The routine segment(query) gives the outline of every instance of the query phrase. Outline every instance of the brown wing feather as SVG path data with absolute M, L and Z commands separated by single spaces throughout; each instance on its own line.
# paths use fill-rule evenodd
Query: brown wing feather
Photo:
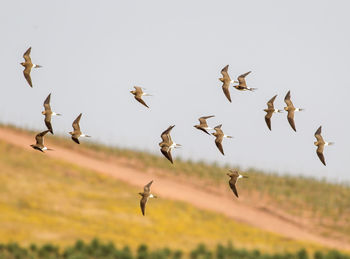
M 30 52 L 31 54 L 31 47 L 29 47 L 23 55 L 23 59 L 24 58 L 26 62 L 30 62 L 31 64 Z
M 229 182 L 229 185 L 231 189 L 237 198 L 239 198 L 238 192 L 237 191 L 236 186 L 235 184 L 237 180 L 235 180 L 231 178 Z
M 26 80 L 31 87 L 33 87 L 32 84 L 32 82 L 30 74 L 31 70 L 31 66 L 27 65 L 23 71 L 24 76 Z
M 44 119 L 45 124 L 51 133 L 53 134 L 53 131 L 51 123 L 51 114 L 45 114 L 45 121 Z
M 295 132 L 296 130 L 294 119 L 294 110 L 288 110 L 288 113 L 287 118 L 290 125 Z
M 72 136 L 72 140 L 78 144 L 80 144 L 79 139 L 75 137 Z
M 162 154 L 172 163 L 173 163 L 172 155 L 171 154 L 171 150 L 168 148 L 170 147 L 164 146 L 160 149 Z
M 82 114 L 81 112 L 78 117 L 73 121 L 72 126 L 75 131 L 80 131 L 80 126 L 79 124 Z
M 169 126 L 166 130 L 161 133 L 161 137 L 163 141 L 164 142 L 168 143 L 172 141 L 171 140 L 170 133 L 172 129 L 173 129 L 175 125 L 170 125 L 172 126 Z
M 325 159 L 323 153 L 324 147 L 323 143 L 322 145 L 318 145 L 317 151 L 316 152 L 321 162 L 326 166 L 326 164 Z
M 230 102 L 232 102 L 231 99 L 229 89 L 230 83 L 225 81 L 222 86 L 222 89 L 225 95 Z
M 277 96 L 276 94 L 275 96 L 270 99 L 267 103 L 268 108 L 270 109 L 274 109 L 274 102 Z
M 222 145 L 223 136 L 217 136 L 215 140 L 215 143 L 220 152 L 224 155 L 224 153 Z
M 245 77 L 251 73 L 251 71 L 250 71 L 248 72 L 247 72 L 239 76 L 238 79 L 240 85 L 246 85 Z
M 269 129 L 270 131 L 271 129 L 271 118 L 273 113 L 272 112 L 268 112 L 265 116 L 265 121 Z
M 47 133 L 48 131 L 49 133 L 49 130 L 45 130 L 47 131 L 44 131 L 36 135 L 35 140 L 36 138 L 36 144 L 39 145 L 43 145 L 44 143 L 43 138 Z
M 203 126 L 208 126 L 206 120 L 210 118 L 214 117 L 216 116 L 213 115 L 209 116 L 203 116 L 199 118 L 200 125 Z
M 290 98 L 291 98 L 290 91 L 288 91 L 288 93 L 286 95 L 284 100 L 288 107 L 292 108 L 293 109 L 295 108 Z
M 152 185 L 153 181 L 154 180 L 150 181 L 147 185 L 144 186 L 144 192 L 149 193 L 150 191 L 150 186 Z
M 136 95 L 135 98 L 136 100 L 148 108 L 150 107 L 144 102 L 144 101 L 141 97 Z
M 140 201 L 140 205 L 143 216 L 145 216 L 145 209 L 147 201 L 148 200 L 146 196 L 143 196 Z
M 51 112 L 50 101 L 51 93 L 50 93 L 45 100 L 43 105 L 44 105 L 45 110 L 50 110 Z

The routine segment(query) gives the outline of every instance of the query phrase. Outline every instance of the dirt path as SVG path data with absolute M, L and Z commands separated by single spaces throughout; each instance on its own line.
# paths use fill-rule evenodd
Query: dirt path
M 44 153 L 50 157 L 66 161 L 77 165 L 81 167 L 93 170 L 111 176 L 135 186 L 142 187 L 150 180 L 152 179 L 157 183 L 152 186 L 153 191 L 159 195 L 160 197 L 183 201 L 191 204 L 199 208 L 217 212 L 234 219 L 265 230 L 279 234 L 288 238 L 315 242 L 330 247 L 344 250 L 350 250 L 350 244 L 311 233 L 301 227 L 270 213 L 255 208 L 242 203 L 239 200 L 213 193 L 208 193 L 192 186 L 171 179 L 149 174 L 142 173 L 138 170 L 116 163 L 108 161 L 103 161 L 82 155 L 75 151 L 60 147 L 54 146 L 55 151 Z M 34 143 L 34 137 L 30 137 L 7 128 L 0 128 L 0 139 L 14 145 L 27 149 L 28 151 L 35 152 L 29 145 Z

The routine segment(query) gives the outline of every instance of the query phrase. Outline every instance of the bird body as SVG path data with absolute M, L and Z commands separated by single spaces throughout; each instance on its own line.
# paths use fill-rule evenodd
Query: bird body
M 221 71 L 221 73 L 223 77 L 218 79 L 223 83 L 222 88 L 222 89 L 227 99 L 231 102 L 231 100 L 229 88 L 231 83 L 233 83 L 233 79 L 232 81 L 228 73 L 228 69 L 229 65 L 226 65 Z
M 51 133 L 51 134 L 55 134 L 53 132 L 51 121 L 52 116 L 61 116 L 61 114 L 53 112 L 52 112 L 50 104 L 50 101 L 51 93 L 50 93 L 45 100 L 43 105 L 45 109 L 42 113 L 45 117 L 44 121 L 45 123 L 45 124 Z
M 224 155 L 224 151 L 222 146 L 222 142 L 224 138 L 232 138 L 234 137 L 225 135 L 221 129 L 222 124 L 218 125 L 219 126 L 214 127 L 215 132 L 211 134 L 216 137 L 215 142 L 216 145 L 220 152 Z
M 199 118 L 199 120 L 200 124 L 198 125 L 194 125 L 194 127 L 198 129 L 199 130 L 200 130 L 209 135 L 211 134 L 207 131 L 213 129 L 211 128 L 207 125 L 207 124 L 206 120 L 210 118 L 215 117 L 216 116 L 212 115 L 210 116 L 204 116 Z
M 150 107 L 143 101 L 142 96 L 151 96 L 150 94 L 144 93 L 142 88 L 137 86 L 134 86 L 134 88 L 136 89 L 129 92 L 133 94 L 135 99 L 142 104 L 148 108 Z
M 162 132 L 161 137 L 162 141 L 158 144 L 161 148 L 160 150 L 163 155 L 172 163 L 173 163 L 171 152 L 173 148 L 177 148 L 181 147 L 181 145 L 174 142 L 171 137 L 170 134 L 171 131 L 175 125 L 170 125 L 166 130 Z
M 53 150 L 48 148 L 44 145 L 44 136 L 50 131 L 48 130 L 42 132 L 37 134 L 35 138 L 36 139 L 36 143 L 31 145 L 30 145 L 33 149 L 43 152 L 46 150 Z
M 24 60 L 25 58 L 25 62 L 21 62 L 20 64 L 25 68 L 23 71 L 24 76 L 31 88 L 32 86 L 33 88 L 31 77 L 30 75 L 32 67 L 33 68 L 39 68 L 42 66 L 35 64 L 32 63 L 30 55 L 31 51 L 31 47 L 29 48 L 28 48 L 26 52 L 23 55 Z
M 288 112 L 287 117 L 289 123 L 293 130 L 296 132 L 296 129 L 294 120 L 294 116 L 295 112 L 301 111 L 304 109 L 299 108 L 295 108 L 291 100 L 290 90 L 288 93 L 286 95 L 284 100 L 287 106 L 283 108 L 285 109 L 284 110 Z
M 251 71 L 248 72 L 241 75 L 236 79 L 239 81 L 234 81 L 234 83 L 238 83 L 238 85 L 234 85 L 232 86 L 238 90 L 243 91 L 248 91 L 246 90 L 253 91 L 257 89 L 258 88 L 249 88 L 246 83 L 245 77 L 251 73 Z
M 92 137 L 88 135 L 82 133 L 80 129 L 80 125 L 79 125 L 82 114 L 81 112 L 78 117 L 73 121 L 72 126 L 74 130 L 73 132 L 69 132 L 69 133 L 71 136 L 72 140 L 78 144 L 80 144 L 79 139 L 79 137 Z
M 268 108 L 263 110 L 267 113 L 265 116 L 265 121 L 269 129 L 271 130 L 271 118 L 274 113 L 281 113 L 282 111 L 274 108 L 274 102 L 277 96 L 276 94 L 275 96 L 270 99 L 267 103 Z
M 314 135 L 317 141 L 315 142 L 314 143 L 315 146 L 317 146 L 317 148 L 316 152 L 321 162 L 326 166 L 326 164 L 323 152 L 324 151 L 324 147 L 329 145 L 333 145 L 335 143 L 331 142 L 325 142 L 321 134 L 322 128 L 322 126 L 320 126 L 317 130 Z
M 147 201 L 148 203 L 149 198 L 156 198 L 158 197 L 150 193 L 150 186 L 152 185 L 153 181 L 152 179 L 152 181 L 148 183 L 148 184 L 144 186 L 144 192 L 138 194 L 141 196 L 142 196 L 140 202 L 141 211 L 143 215 L 144 217 L 145 215 L 145 210 Z
M 238 179 L 243 178 L 248 178 L 247 176 L 241 175 L 239 174 L 237 170 L 231 170 L 231 169 L 229 170 L 230 172 L 226 174 L 230 177 L 229 184 L 230 187 L 233 192 L 238 199 L 239 196 L 236 188 L 236 184 L 238 180 Z

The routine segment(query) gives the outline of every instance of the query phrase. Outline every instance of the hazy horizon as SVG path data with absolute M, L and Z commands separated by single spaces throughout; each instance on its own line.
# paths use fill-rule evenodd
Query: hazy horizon
M 349 17 L 347 11 L 350 5 L 345 1 L 284 1 L 227 1 L 205 2 L 199 1 L 168 3 L 160 1 L 134 1 L 119 3 L 112 1 L 73 1 L 48 2 L 42 1 L 22 1 L 1 3 L 0 27 L 3 35 L 1 71 L 3 91 L 0 103 L 0 121 L 39 130 L 46 130 L 41 113 L 46 96 L 52 92 L 51 103 L 53 111 L 62 113 L 63 117 L 54 117 L 52 123 L 56 134 L 69 133 L 73 121 L 82 111 L 81 130 L 92 136 L 92 140 L 111 145 L 148 151 L 161 155 L 159 151 L 160 133 L 170 125 L 176 125 L 172 132 L 173 139 L 184 146 L 173 152 L 173 157 L 236 165 L 245 168 L 253 167 L 259 169 L 327 179 L 342 182 L 350 180 L 350 167 L 347 163 L 350 125 L 346 104 L 349 91 L 346 78 L 350 55 Z M 275 107 L 281 109 L 285 106 L 283 98 L 290 89 L 294 105 L 306 110 L 295 114 L 296 132 L 291 129 L 286 118 L 286 113 L 273 115 L 271 133 L 264 122 L 266 102 L 277 93 Z M 248 86 L 258 88 L 257 92 L 240 92 L 230 87 L 232 103 L 228 102 L 221 89 L 220 71 L 227 63 L 232 80 L 244 72 L 253 71 L 247 78 Z M 223 140 L 224 157 L 217 149 L 212 138 L 193 127 L 203 115 L 216 115 L 207 121 L 211 128 L 221 123 L 224 133 L 235 138 Z M 29 87 L 23 76 L 22 55 L 30 45 L 32 61 L 44 67 L 32 71 L 33 88 Z M 314 133 L 321 124 L 324 140 L 336 142 L 334 146 L 324 148 L 327 167 L 323 166 L 316 154 Z M 144 98 L 150 109 L 137 102 L 130 93 L 134 85 L 145 87 L 152 96 Z

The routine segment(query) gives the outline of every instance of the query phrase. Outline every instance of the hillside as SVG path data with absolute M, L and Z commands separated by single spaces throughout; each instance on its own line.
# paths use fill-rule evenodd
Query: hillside
M 266 251 L 285 250 L 295 250 L 305 246 L 309 249 L 319 248 L 318 244 L 313 246 L 310 241 L 332 247 L 348 250 L 346 230 L 328 232 L 321 235 L 315 235 L 315 228 L 319 231 L 335 224 L 345 224 L 331 219 L 334 215 L 345 220 L 346 210 L 331 214 L 335 208 L 347 208 L 349 188 L 308 179 L 284 177 L 274 177 L 253 171 L 247 172 L 251 178 L 266 182 L 260 189 L 253 179 L 240 183 L 238 187 L 242 198 L 238 200 L 233 199 L 226 185 L 225 169 L 203 164 L 186 163 L 177 161 L 175 166 L 168 166 L 160 157 L 138 152 L 107 148 L 91 144 L 75 145 L 66 140 L 50 137 L 46 140 L 56 151 L 44 154 L 31 150 L 28 146 L 33 140 L 33 134 L 24 131 L 6 128 L 1 128 L 1 171 L 6 172 L 1 175 L 1 212 L 2 231 L 0 242 L 15 240 L 25 244 L 29 240 L 41 243 L 51 241 L 61 244 L 71 244 L 78 239 L 91 239 L 95 236 L 121 244 L 136 246 L 146 240 L 152 246 L 161 247 L 167 245 L 191 247 L 202 241 L 210 245 L 231 240 L 236 244 L 243 247 L 260 248 Z M 147 217 L 140 217 L 137 192 L 141 189 L 129 186 L 125 181 L 137 186 L 141 186 L 150 179 L 155 179 L 154 191 L 163 198 L 151 201 Z M 317 208 L 312 212 L 329 225 L 325 227 L 316 221 L 312 229 L 305 230 L 303 224 L 309 222 L 308 215 L 311 208 Z M 329 190 L 336 189 L 343 195 L 332 194 L 323 200 L 323 206 L 318 207 L 319 199 L 317 194 L 326 188 Z M 289 193 L 312 183 L 313 191 L 309 188 L 303 193 L 298 192 L 297 198 Z M 214 181 L 216 187 L 207 188 L 204 193 L 203 188 L 208 181 Z M 303 201 L 294 212 L 290 209 L 297 200 Z M 285 203 L 289 202 L 275 213 L 274 206 Z M 263 194 L 263 198 L 258 207 L 253 203 Z M 307 212 L 296 217 L 301 210 Z M 278 188 L 274 188 L 274 183 L 278 183 Z M 301 242 L 292 240 L 310 240 Z M 95 170 L 104 173 L 99 175 Z

